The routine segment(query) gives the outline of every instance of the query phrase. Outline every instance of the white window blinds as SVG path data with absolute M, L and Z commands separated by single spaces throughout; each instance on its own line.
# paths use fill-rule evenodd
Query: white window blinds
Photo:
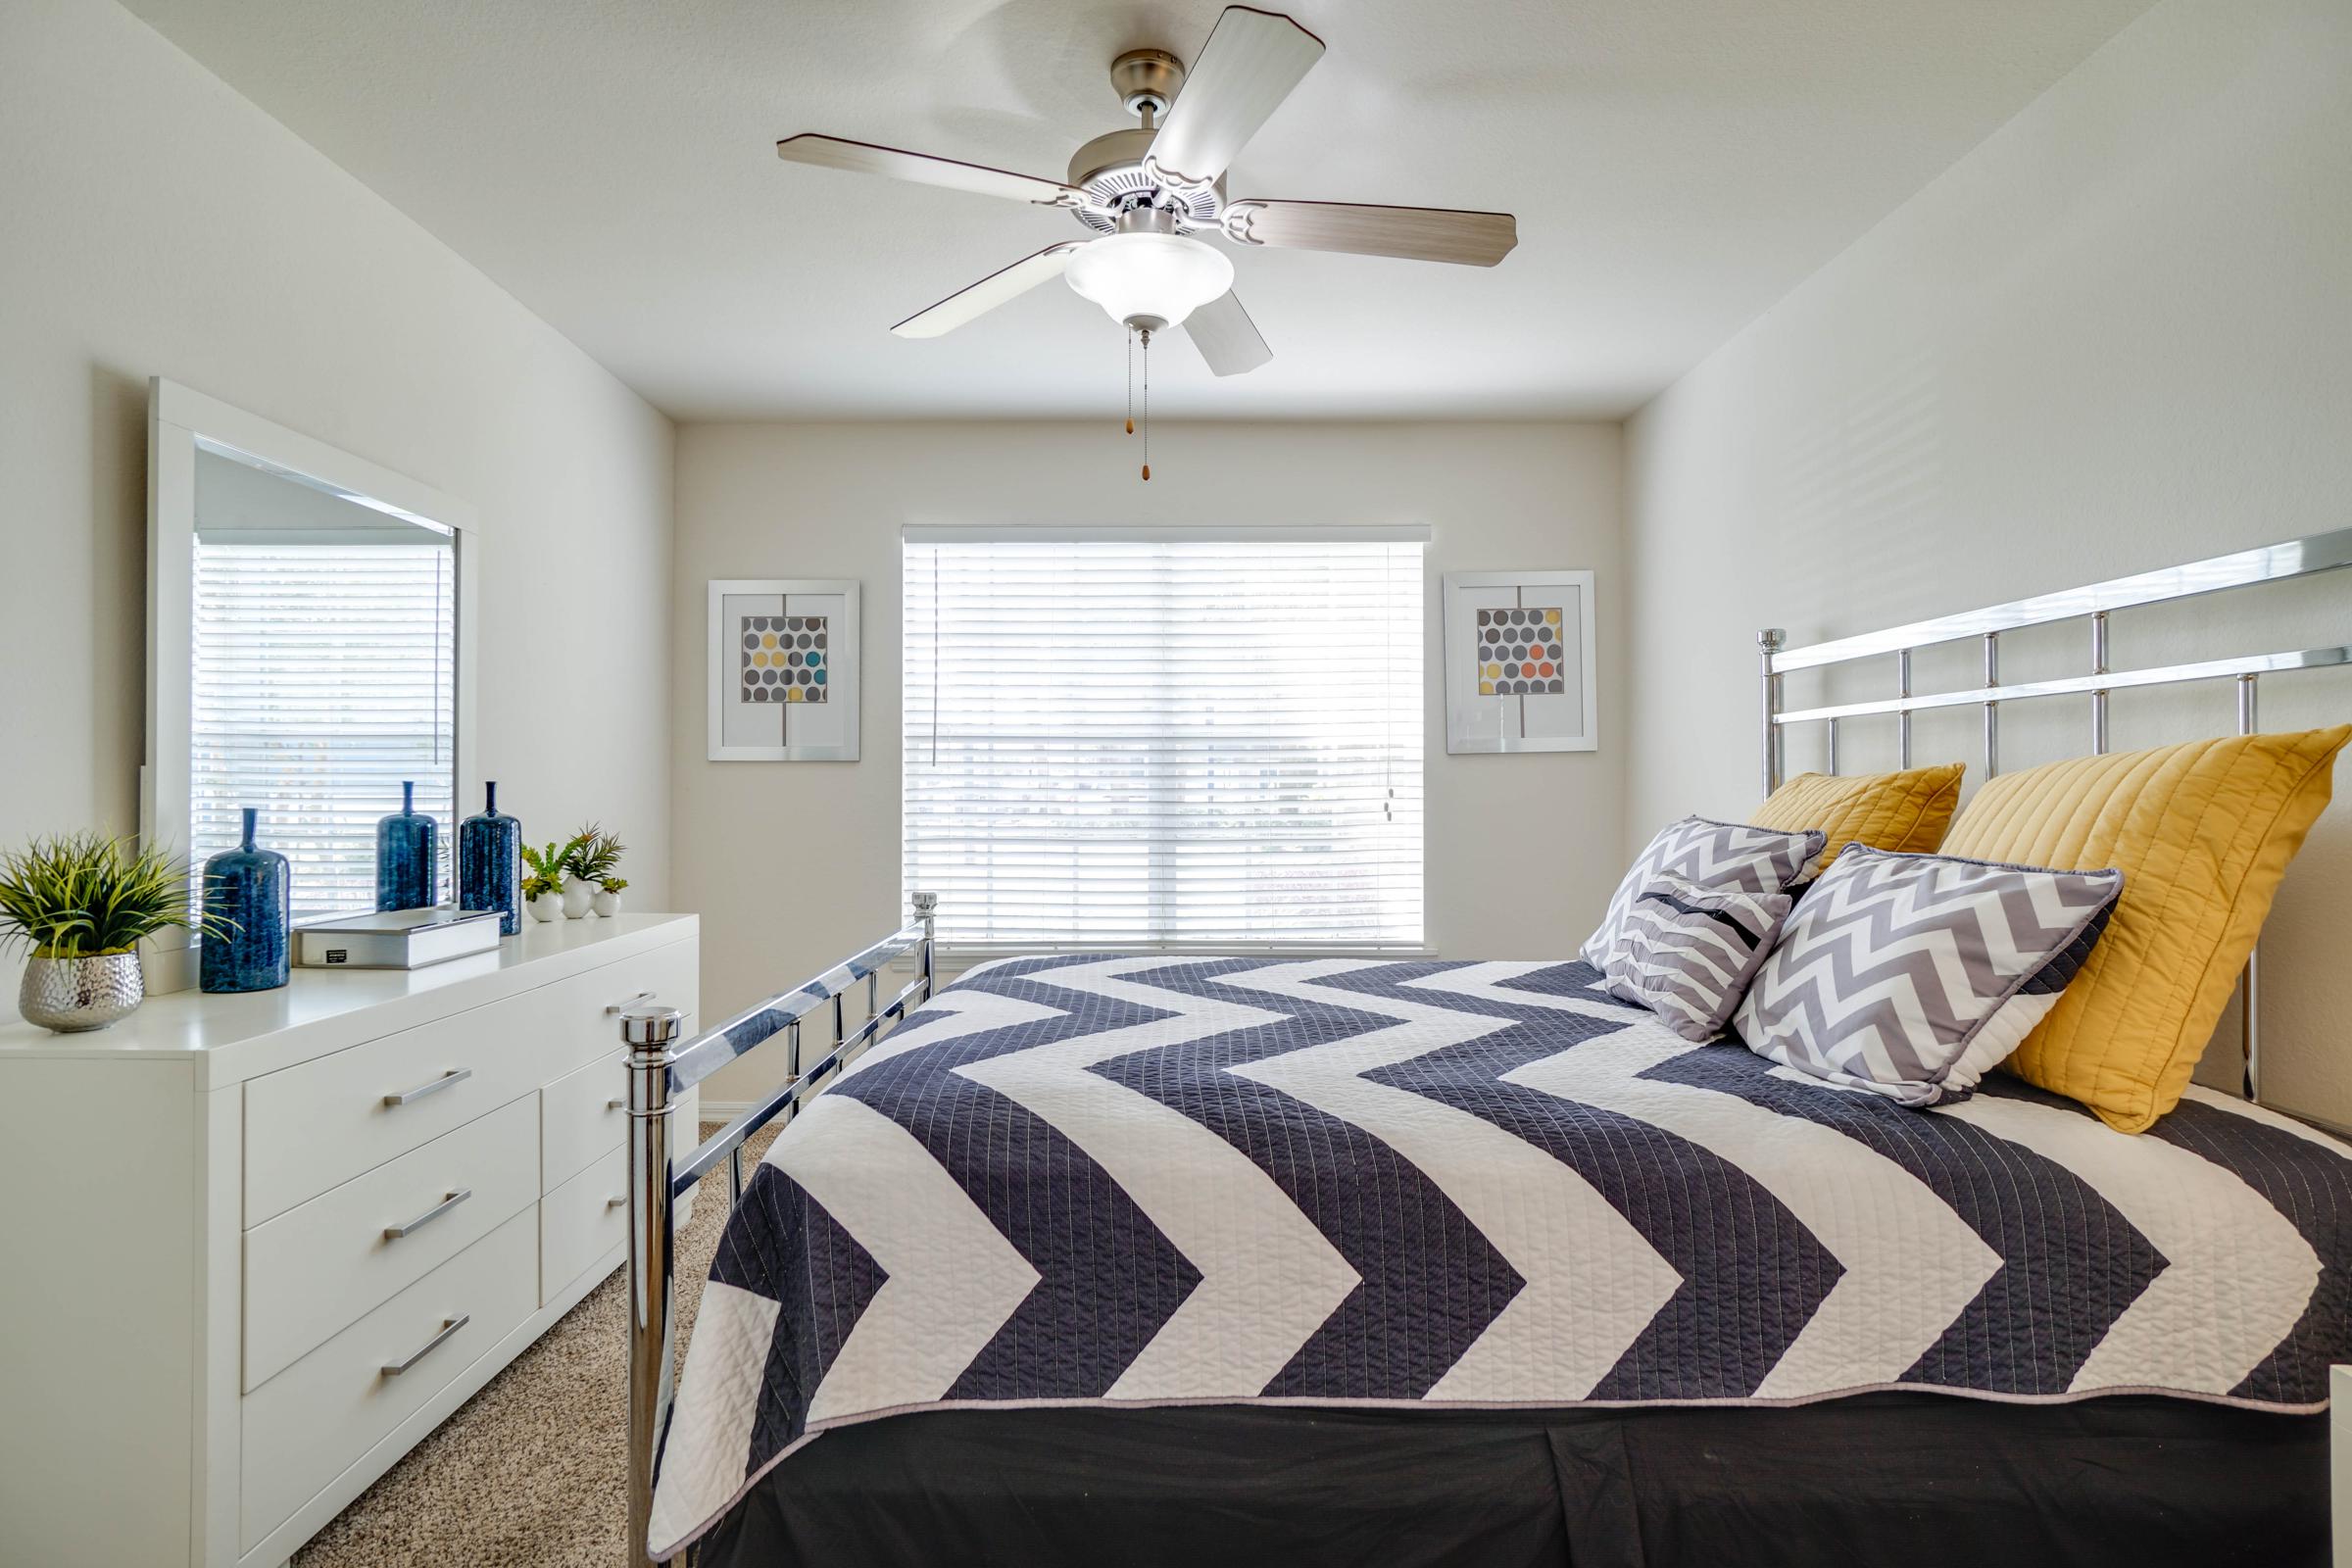
M 337 545 L 261 542 L 250 532 L 224 542 L 199 533 L 195 556 L 191 741 L 191 871 L 199 877 L 204 858 L 238 842 L 240 808 L 260 808 L 260 845 L 289 858 L 294 919 L 374 906 L 374 828 L 379 817 L 400 809 L 402 781 L 416 782 L 416 809 L 439 819 L 440 895 L 449 897 L 453 822 L 455 586 L 453 554 L 446 543 Z
M 1416 947 L 1422 942 L 1423 548 L 1417 537 L 1085 537 L 1057 531 L 991 538 L 910 528 L 905 553 L 903 865 L 906 887 L 939 894 L 941 941 L 969 947 L 1121 946 L 1218 949 Z

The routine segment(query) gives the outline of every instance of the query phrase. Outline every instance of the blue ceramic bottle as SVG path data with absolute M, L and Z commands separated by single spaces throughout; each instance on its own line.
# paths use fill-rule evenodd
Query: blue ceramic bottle
M 201 937 L 200 987 L 205 993 L 241 993 L 284 987 L 289 981 L 290 868 L 284 856 L 255 847 L 258 810 L 249 807 L 242 811 L 242 842 L 237 849 L 221 852 L 206 860 L 203 879 L 204 909 L 216 926 Z
M 383 911 L 429 907 L 435 903 L 435 856 L 437 825 L 433 817 L 414 810 L 415 782 L 403 781 L 403 809 L 378 820 L 376 838 L 376 909 Z
M 501 814 L 496 808 L 496 782 L 486 784 L 486 810 L 462 822 L 458 836 L 460 907 L 470 910 L 499 910 L 501 935 L 514 935 L 519 930 L 519 821 L 514 816 Z

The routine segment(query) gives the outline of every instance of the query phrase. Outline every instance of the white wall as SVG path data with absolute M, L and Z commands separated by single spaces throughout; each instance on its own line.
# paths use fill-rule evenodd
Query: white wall
M 687 425 L 678 432 L 676 555 L 671 648 L 675 889 L 679 905 L 702 912 L 706 1021 L 811 975 L 899 921 L 901 534 L 906 522 L 1419 522 L 1431 525 L 1426 696 L 1427 936 L 1442 953 L 1491 957 L 1557 956 L 1588 934 L 1618 876 L 1619 796 L 1623 760 L 1618 427 L 1581 424 L 1162 424 L 1152 434 L 1153 480 L 1141 484 L 1112 401 L 1099 423 Z M 1514 567 L 1589 567 L 1596 570 L 1602 748 L 1597 754 L 1448 758 L 1444 747 L 1439 573 Z M 711 577 L 854 577 L 864 585 L 862 760 L 856 764 L 712 763 L 705 760 L 706 581 Z M 781 1066 L 757 1062 L 711 1080 L 705 1093 L 715 1102 L 751 1098 Z
M 2352 523 L 2352 9 L 2339 0 L 2167 0 L 1639 415 L 1627 433 L 1634 724 L 1625 843 L 1680 812 L 1745 813 L 1758 791 L 1753 630 L 1778 623 L 1803 643 Z M 2290 875 L 2264 942 L 2267 1096 L 2285 1105 L 2352 1122 L 2352 970 L 2341 955 L 2352 905 L 2352 807 L 2337 805 Z M 2220 608 L 2118 619 L 2118 661 L 2352 642 L 2351 581 L 2328 580 Z M 2229 693 L 2117 698 L 2115 743 L 2123 748 L 2228 730 Z M 2296 728 L 2352 717 L 2352 675 L 2274 677 L 2261 696 L 2265 727 Z M 2004 767 L 2087 749 L 2084 704 L 2071 699 L 2004 717 Z M 2005 676 L 2086 669 L 2085 631 L 2072 627 L 2063 646 L 2025 638 L 2003 656 Z M 1974 713 L 1920 722 L 1918 760 L 1980 760 Z M 1851 767 L 1885 760 L 1891 739 L 1857 729 Z M 1966 685 L 1974 650 L 1921 672 Z M 2230 1077 L 2237 1036 L 2227 1023 L 2209 1066 Z M 1810 740 L 1792 745 L 1791 769 L 1816 761 Z
M 76 827 L 135 830 L 143 715 L 145 406 L 150 375 L 167 375 L 473 503 L 483 525 L 479 740 L 484 766 L 528 832 L 551 837 L 594 814 L 631 842 L 632 900 L 655 908 L 667 901 L 668 760 L 657 739 L 666 680 L 671 437 L 669 422 L 464 261 L 108 0 L 11 0 L 0 12 L 0 722 L 10 757 L 0 771 L 0 844 Z M 13 1015 L 14 964 L 0 974 L 0 1019 Z

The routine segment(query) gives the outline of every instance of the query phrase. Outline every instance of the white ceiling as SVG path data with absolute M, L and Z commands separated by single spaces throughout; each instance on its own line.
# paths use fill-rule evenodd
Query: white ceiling
M 1083 232 L 1066 213 L 780 163 L 777 137 L 817 129 L 1060 178 L 1077 143 L 1127 122 L 1106 81 L 1112 56 L 1148 44 L 1191 58 L 1221 7 L 1210 0 L 127 0 L 130 9 L 453 247 L 661 408 L 681 418 L 1101 416 L 1121 406 L 1124 336 L 1096 307 L 1052 283 L 942 340 L 898 340 L 888 324 L 1043 245 Z M 1239 292 L 1277 356 L 1260 371 L 1219 382 L 1182 342 L 1153 355 L 1154 413 L 1223 416 L 1617 416 L 1640 405 L 2017 112 L 2149 4 L 2139 0 L 1300 0 L 1292 10 L 1329 51 L 1234 166 L 1231 194 L 1515 211 L 1520 247 L 1494 270 L 1292 251 L 1238 251 Z

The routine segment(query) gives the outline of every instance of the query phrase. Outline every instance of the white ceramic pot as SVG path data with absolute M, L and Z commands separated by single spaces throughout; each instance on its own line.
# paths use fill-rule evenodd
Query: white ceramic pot
M 596 884 L 568 876 L 564 881 L 561 902 L 562 914 L 567 919 L 582 919 L 589 913 L 593 898 L 598 890 Z
M 597 916 L 610 918 L 618 915 L 622 897 L 619 893 L 599 889 L 592 900 L 592 908 Z
M 551 921 L 564 917 L 564 902 L 562 892 L 550 891 L 530 899 L 527 903 L 528 910 L 534 919 L 543 922 Z

